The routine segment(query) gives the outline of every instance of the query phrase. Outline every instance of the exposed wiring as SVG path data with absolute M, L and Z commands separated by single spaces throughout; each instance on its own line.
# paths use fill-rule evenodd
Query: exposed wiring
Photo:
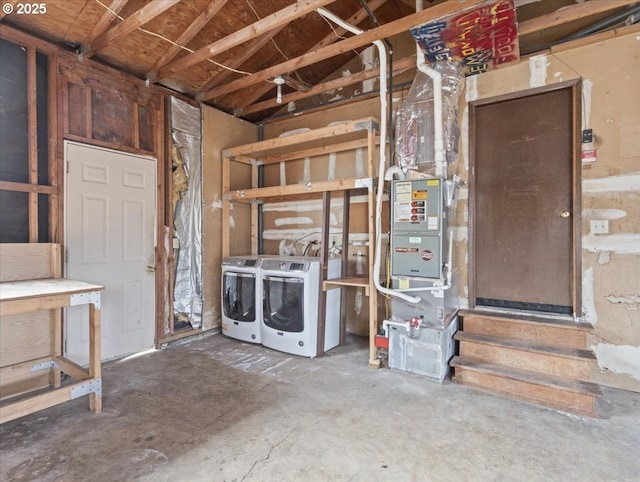
M 143 28 L 138 26 L 137 30 L 160 39 L 170 44 L 188 52 L 193 54 L 195 51 L 185 46 L 181 45 L 170 39 L 159 34 Z M 253 75 L 253 73 L 232 68 L 224 65 L 211 59 L 205 59 L 209 62 L 221 68 L 243 75 Z M 116 12 L 106 5 L 100 0 L 95 0 L 95 2 L 110 12 L 117 18 L 122 21 L 126 20 Z
M 275 47 L 286 60 L 290 60 L 287 56 L 279 47 L 276 43 L 272 36 L 270 40 L 273 44 Z M 262 20 L 262 19 L 249 1 L 250 0 L 245 0 L 246 3 L 253 12 L 258 20 Z

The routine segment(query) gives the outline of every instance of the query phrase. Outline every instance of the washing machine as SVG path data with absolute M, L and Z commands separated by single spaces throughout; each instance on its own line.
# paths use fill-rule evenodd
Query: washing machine
M 277 259 L 263 259 L 261 267 L 261 280 L 263 295 L 261 338 L 263 346 L 299 356 L 313 357 L 317 355 L 317 335 L 320 285 L 321 281 L 320 260 L 316 258 L 304 257 L 285 257 Z M 340 303 L 341 289 L 335 288 L 326 292 L 325 333 L 324 351 L 327 351 L 338 345 L 340 334 Z M 341 259 L 330 259 L 328 263 L 327 279 L 341 277 Z
M 222 304 L 222 333 L 232 338 L 253 343 L 261 343 L 261 333 L 260 324 L 262 316 L 262 294 L 260 270 L 262 258 L 257 256 L 224 257 L 222 264 L 221 300 Z

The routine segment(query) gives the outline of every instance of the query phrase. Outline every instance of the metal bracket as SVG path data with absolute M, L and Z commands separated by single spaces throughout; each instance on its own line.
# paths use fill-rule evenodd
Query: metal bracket
M 372 190 L 373 188 L 373 182 L 372 178 L 360 178 L 355 180 L 355 188 L 367 188 L 368 190 Z
M 100 292 L 96 291 L 82 293 L 74 294 L 70 295 L 70 306 L 74 306 L 88 304 L 93 304 L 96 310 L 100 310 L 100 303 L 101 299 Z
M 97 396 L 102 397 L 102 379 L 96 379 L 94 380 L 88 381 L 80 385 L 75 386 L 71 388 L 71 399 L 75 399 L 86 395 L 94 392 Z
M 355 124 L 355 130 L 366 130 L 370 132 L 376 132 L 380 129 L 378 123 L 370 119 L 365 121 L 359 122 Z
M 32 373 L 35 372 L 47 369 L 54 368 L 58 369 L 60 368 L 58 363 L 52 360 L 45 362 L 41 363 L 32 365 L 30 370 Z
M 264 204 L 264 201 L 260 199 L 253 199 L 248 202 L 251 204 L 261 205 Z
M 259 160 L 251 160 L 249 163 L 250 165 L 255 166 L 260 166 L 264 165 L 264 162 Z

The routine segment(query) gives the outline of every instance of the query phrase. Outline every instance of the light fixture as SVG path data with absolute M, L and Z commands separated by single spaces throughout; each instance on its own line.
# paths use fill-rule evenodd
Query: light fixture
M 285 82 L 285 81 L 284 77 L 279 75 L 280 76 L 278 76 L 274 78 L 274 82 L 277 86 L 277 91 L 276 102 L 279 104 L 283 103 L 282 102 L 282 86 Z

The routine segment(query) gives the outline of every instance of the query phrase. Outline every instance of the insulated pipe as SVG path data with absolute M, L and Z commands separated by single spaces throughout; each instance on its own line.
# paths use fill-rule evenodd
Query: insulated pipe
M 424 53 L 416 41 L 417 63 L 417 69 L 424 73 L 431 78 L 433 82 L 434 104 L 434 133 L 435 165 L 435 176 L 446 178 L 447 174 L 447 168 L 444 153 L 443 128 L 442 97 L 442 83 L 441 74 L 427 65 Z M 416 0 L 416 12 L 423 10 L 423 0 Z
M 380 126 L 380 155 L 378 181 L 376 200 L 376 231 L 375 256 L 373 270 L 373 279 L 376 289 L 380 292 L 384 294 L 402 299 L 408 303 L 418 305 L 422 298 L 407 295 L 401 292 L 383 287 L 380 283 L 381 257 L 382 248 L 381 243 L 382 205 L 386 159 L 387 125 L 387 61 L 386 48 L 383 42 L 375 39 L 374 43 L 378 49 L 380 64 L 380 101 L 381 105 Z M 358 35 L 364 33 L 362 30 L 348 23 L 336 16 L 331 12 L 323 8 L 318 8 L 316 11 L 321 15 L 337 24 L 346 30 Z

